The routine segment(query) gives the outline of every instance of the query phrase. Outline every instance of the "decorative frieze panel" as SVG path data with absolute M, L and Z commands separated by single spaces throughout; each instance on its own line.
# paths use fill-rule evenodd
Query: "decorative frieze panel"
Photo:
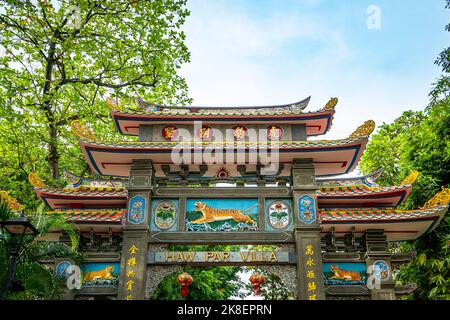
M 142 223 L 145 219 L 146 210 L 147 206 L 147 202 L 145 198 L 141 195 L 137 195 L 137 196 L 132 197 L 129 202 L 129 206 L 127 216 L 127 221 L 132 224 L 138 224 Z
M 265 231 L 281 231 L 292 230 L 293 226 L 293 220 L 292 199 L 267 199 L 265 203 Z
M 367 281 L 366 266 L 365 262 L 359 263 L 336 263 L 323 263 L 323 268 L 325 283 L 325 285 L 365 285 Z
M 253 199 L 187 199 L 186 206 L 186 231 L 200 231 L 217 232 L 240 231 L 258 231 L 258 226 L 259 204 L 257 198 Z
M 152 199 L 152 212 L 150 220 L 150 231 L 178 231 L 179 209 L 179 199 Z
M 313 223 L 318 220 L 317 219 L 317 215 L 315 203 L 313 198 L 307 195 L 301 197 L 298 201 L 298 219 L 301 223 L 308 224 L 308 225 Z

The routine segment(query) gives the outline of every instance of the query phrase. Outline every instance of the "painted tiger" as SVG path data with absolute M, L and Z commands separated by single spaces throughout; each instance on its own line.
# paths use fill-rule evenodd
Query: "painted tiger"
M 232 219 L 238 222 L 244 222 L 254 224 L 255 222 L 248 216 L 243 214 L 249 212 L 255 208 L 258 204 L 252 205 L 249 209 L 245 210 L 229 209 L 223 209 L 213 208 L 208 206 L 203 202 L 195 202 L 194 205 L 195 209 L 204 215 L 198 219 L 190 222 L 193 224 L 200 224 L 212 222 Z
M 84 277 L 84 281 L 92 281 L 96 279 L 114 279 L 115 277 L 112 273 L 114 270 L 114 266 L 110 265 L 111 266 L 108 266 L 104 269 L 96 271 L 92 271 L 85 274 Z
M 332 279 L 344 280 L 349 281 L 361 281 L 361 275 L 359 272 L 353 271 L 343 270 L 338 267 L 340 266 L 331 266 L 330 269 L 334 274 L 331 278 Z

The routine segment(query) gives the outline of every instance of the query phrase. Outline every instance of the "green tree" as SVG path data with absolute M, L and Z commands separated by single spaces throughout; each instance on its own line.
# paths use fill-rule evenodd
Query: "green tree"
M 225 266 L 221 267 L 205 267 L 203 268 L 187 267 L 182 270 L 193 277 L 193 281 L 189 288 L 189 295 L 186 300 L 225 300 L 234 297 L 242 297 L 243 292 L 239 291 L 244 287 L 244 285 L 238 274 L 244 268 L 236 266 Z M 151 298 L 153 300 L 178 300 L 183 299 L 180 294 L 180 286 L 177 282 L 177 278 L 180 272 L 167 275 L 159 284 L 155 290 Z M 174 251 L 221 251 L 240 250 L 241 246 L 170 246 L 167 250 Z
M 183 103 L 188 102 L 186 81 L 178 75 L 179 66 L 189 61 L 190 55 L 184 43 L 185 36 L 181 29 L 189 12 L 185 7 L 186 0 L 37 0 L 5 0 L 0 9 L 0 120 L 0 188 L 12 190 L 12 194 L 27 206 L 37 208 L 26 178 L 29 171 L 36 171 L 51 184 L 55 184 L 63 168 L 82 174 L 89 170 L 74 137 L 69 129 L 71 120 L 81 119 L 90 124 L 99 135 L 110 140 L 118 139 L 110 117 L 104 99 L 109 96 L 120 98 L 125 105 L 130 104 L 132 98 L 140 97 L 158 103 Z
M 65 258 L 69 257 L 80 263 L 82 258 L 75 250 L 78 244 L 78 236 L 72 225 L 66 222 L 64 218 L 57 216 L 49 216 L 44 213 L 44 205 L 40 205 L 36 213 L 27 217 L 39 232 L 39 237 L 27 240 L 25 249 L 20 255 L 15 275 L 14 284 L 8 295 L 8 299 L 57 299 L 60 293 L 61 283 L 54 275 L 50 269 L 42 261 L 52 261 L 57 257 Z M 0 268 L 0 282 L 2 285 L 7 271 L 9 258 L 8 249 L 11 239 L 8 233 L 4 234 L 0 233 Z M 55 229 L 62 230 L 68 234 L 71 240 L 71 246 L 61 243 L 48 241 L 44 240 L 47 233 Z M 18 216 L 18 214 L 10 209 L 6 203 L 0 202 L 0 220 L 7 220 Z
M 409 209 L 418 208 L 439 191 L 441 186 L 450 187 L 450 92 L 449 88 L 450 58 L 450 48 L 443 51 L 435 63 L 443 68 L 444 73 L 434 85 L 430 93 L 431 102 L 424 112 L 417 112 L 407 111 L 391 124 L 383 124 L 379 132 L 373 136 L 361 161 L 361 169 L 365 174 L 381 167 L 385 172 L 380 179 L 380 183 L 388 185 L 398 184 L 409 171 L 414 170 L 421 172 L 418 181 L 414 184 L 412 193 L 402 207 Z M 450 217 L 448 213 L 433 232 L 415 241 L 404 243 L 400 249 L 404 251 L 411 251 L 416 253 L 412 261 L 402 267 L 396 278 L 400 283 L 416 283 L 418 287 L 412 297 L 420 299 L 450 299 Z M 446 0 L 446 8 L 450 10 L 450 0 Z M 446 28 L 450 33 L 450 23 Z

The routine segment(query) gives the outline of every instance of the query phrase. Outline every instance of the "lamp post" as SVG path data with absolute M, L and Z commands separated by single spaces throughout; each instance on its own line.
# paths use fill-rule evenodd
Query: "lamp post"
M 32 239 L 38 235 L 38 231 L 28 220 L 22 213 L 18 218 L 14 218 L 3 221 L 0 221 L 0 225 L 2 233 L 2 240 L 5 241 L 7 250 L 10 256 L 7 273 L 2 287 L 0 291 L 0 300 L 5 300 L 12 283 L 16 269 L 18 259 L 24 248 L 25 250 L 26 239 Z M 5 236 L 6 232 L 10 234 L 10 243 L 7 243 Z

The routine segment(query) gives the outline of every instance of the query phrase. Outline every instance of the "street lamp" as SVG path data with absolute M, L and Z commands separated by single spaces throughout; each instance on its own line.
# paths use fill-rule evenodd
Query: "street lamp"
M 5 300 L 13 280 L 19 256 L 25 248 L 26 239 L 32 239 L 38 235 L 38 231 L 22 213 L 19 217 L 6 220 L 0 222 L 2 236 L 2 240 L 5 242 L 5 246 L 10 256 L 7 273 L 5 279 L 5 280 L 0 292 L 0 300 Z M 5 235 L 6 233 L 10 233 L 10 243 L 7 243 Z

